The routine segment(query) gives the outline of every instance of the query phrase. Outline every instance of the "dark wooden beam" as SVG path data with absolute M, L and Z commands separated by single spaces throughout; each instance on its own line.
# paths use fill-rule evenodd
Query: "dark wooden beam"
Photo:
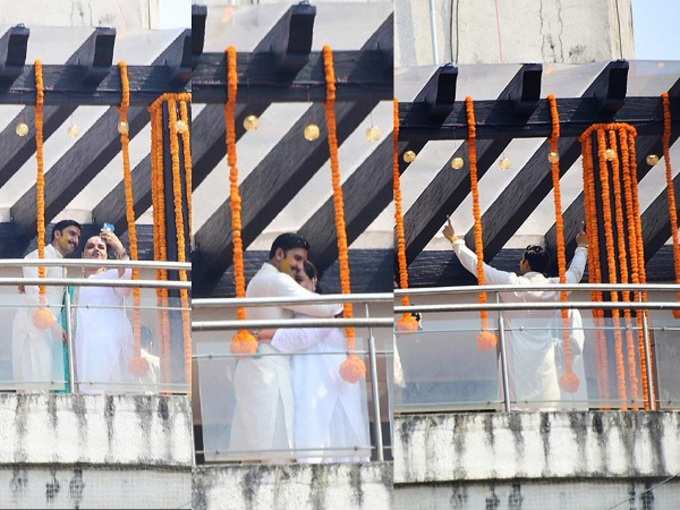
M 16 126 L 21 122 L 33 127 L 35 122 L 33 106 L 26 106 L 0 133 L 0 151 L 3 155 L 3 160 L 0 167 L 0 186 L 4 185 L 35 152 L 35 139 L 33 135 L 22 137 L 17 136 L 15 132 Z M 77 66 L 82 70 L 83 74 L 89 76 L 88 82 L 91 86 L 99 75 L 98 70 L 111 67 L 112 61 L 115 30 L 107 28 L 96 28 L 83 45 L 70 56 L 66 63 L 70 66 Z M 46 106 L 44 110 L 44 137 L 46 141 L 58 128 L 77 108 L 77 104 L 58 105 Z
M 645 257 L 648 262 L 663 247 L 665 242 L 670 238 L 672 234 L 670 226 L 667 189 L 664 185 L 664 189 L 647 208 L 642 214 L 642 226 L 645 243 Z M 673 185 L 676 197 L 680 197 L 680 175 L 677 175 L 673 180 Z M 680 200 L 676 200 L 676 211 L 680 216 Z
M 96 121 L 50 169 L 46 174 L 46 220 L 50 220 L 68 204 L 120 151 L 120 144 L 118 130 L 118 107 L 111 107 Z M 35 185 L 11 207 L 12 217 L 17 224 L 22 235 L 33 236 L 35 231 Z M 128 123 L 131 139 L 149 122 L 149 114 L 145 107 L 130 107 Z M 153 63 L 167 62 L 170 57 L 180 58 L 190 33 L 186 29 Z M 176 62 L 178 68 L 181 62 Z
M 470 192 L 469 167 L 455 171 L 450 166 L 451 159 L 460 157 L 467 161 L 467 143 L 464 143 L 442 167 L 404 216 L 407 247 L 407 260 L 410 264 L 434 236 L 445 220 L 460 204 Z M 518 72 L 499 95 L 498 100 L 512 101 L 515 105 L 515 115 L 527 117 L 537 104 L 540 91 L 541 64 L 525 64 Z M 510 137 L 501 137 L 491 140 L 480 140 L 477 145 L 478 159 L 478 177 L 482 177 L 511 141 Z
M 541 202 L 552 188 L 551 168 L 548 159 L 551 144 L 546 140 L 505 188 L 483 215 L 484 246 L 485 258 L 489 260 L 495 256 Z M 560 168 L 560 176 L 570 168 L 580 155 L 581 147 L 577 137 L 563 135 L 559 142 Z M 585 91 L 583 97 L 590 97 L 594 90 L 598 90 L 602 82 L 608 82 L 611 76 L 608 69 L 617 63 L 609 63 Z M 474 248 L 474 228 L 471 228 L 465 238 L 467 245 Z M 561 117 L 563 112 L 563 101 L 557 100 Z M 602 120 L 610 121 L 616 112 L 608 112 L 609 117 Z M 597 99 L 588 99 L 601 105 L 601 101 Z M 575 101 L 582 101 L 587 99 L 579 99 Z
M 243 203 L 242 218 L 244 248 L 250 244 L 313 176 L 328 159 L 327 134 L 325 128 L 325 105 L 315 104 L 296 122 L 241 184 L 241 194 Z M 193 281 L 198 285 L 213 284 L 232 262 L 232 238 L 230 229 L 231 217 L 230 203 L 228 197 L 196 232 L 195 240 L 197 263 Z M 373 102 L 337 103 L 336 109 L 338 144 L 342 143 L 356 128 L 375 106 Z M 321 127 L 321 137 L 312 143 L 303 138 L 304 127 L 310 123 L 314 123 Z
M 0 82 L 1 86 L 5 86 L 15 80 L 21 73 L 25 64 L 28 40 L 30 32 L 29 29 L 22 25 L 10 27 L 0 39 Z
M 271 40 L 270 52 L 274 57 L 275 66 L 279 74 L 288 75 L 292 77 L 308 63 L 312 45 L 314 22 L 316 14 L 316 7 L 311 5 L 306 1 L 290 7 L 283 17 L 283 29 L 275 31 Z
M 325 100 L 326 92 L 323 58 L 322 52 L 311 52 L 307 63 L 294 77 L 289 83 L 282 83 L 280 73 L 277 69 L 280 62 L 277 56 L 271 53 L 238 53 L 239 91 L 238 98 L 239 102 L 252 102 L 266 96 L 274 102 L 320 102 Z M 372 51 L 334 51 L 334 60 L 338 101 L 377 100 L 387 100 L 393 96 L 393 87 L 392 64 L 386 61 L 384 51 L 374 50 Z M 226 62 L 224 53 L 204 53 L 198 59 L 192 75 L 192 90 L 196 102 L 207 103 L 224 103 L 226 99 Z
M 393 199 L 391 163 L 392 159 L 392 137 L 388 135 L 347 179 L 343 185 L 346 228 L 349 245 L 358 238 Z M 338 256 L 337 237 L 334 225 L 335 214 L 332 196 L 310 218 L 299 231 L 310 243 L 311 248 L 310 257 L 321 272 L 332 265 Z M 353 268 L 353 274 L 360 268 Z M 328 185 L 330 190 L 330 179 Z
M 563 212 L 564 230 L 564 235 L 566 243 L 566 250 L 569 257 L 575 249 L 575 239 L 582 227 L 582 223 L 584 220 L 584 198 L 581 191 L 576 198 Z M 638 181 L 641 181 L 653 167 L 648 164 L 646 160 L 647 155 L 651 154 L 662 155 L 662 146 L 661 137 L 656 135 L 638 136 L 637 145 L 637 155 Z M 545 236 L 545 244 L 551 253 L 555 253 L 556 245 L 556 227 L 553 223 L 553 225 Z M 676 97 L 680 95 L 680 79 L 669 90 L 669 95 Z M 680 130 L 674 129 L 671 133 L 670 145 L 672 146 L 676 141 L 680 135 Z
M 207 5 L 200 5 L 192 4 L 192 30 L 191 34 L 192 44 L 192 55 L 200 55 L 203 51 L 205 39 L 205 30 L 207 14 Z
M 600 109 L 600 102 L 593 98 L 567 98 L 558 100 L 559 105 L 562 137 L 576 137 L 593 123 L 610 122 L 626 122 L 635 125 L 639 134 L 661 134 L 663 120 L 660 97 L 627 97 L 621 109 L 613 116 L 605 110 Z M 551 124 L 548 100 L 540 100 L 535 111 L 526 121 L 520 120 L 514 115 L 516 109 L 512 101 L 475 101 L 477 120 L 477 135 L 479 139 L 486 139 L 507 136 L 514 138 L 537 138 L 550 136 Z M 400 136 L 406 140 L 414 140 L 422 138 L 429 140 L 442 140 L 465 139 L 467 135 L 467 126 L 464 102 L 457 101 L 449 115 L 441 125 L 433 126 L 426 106 L 413 103 L 403 103 L 400 108 L 403 124 Z M 680 99 L 673 99 L 673 109 L 680 108 Z

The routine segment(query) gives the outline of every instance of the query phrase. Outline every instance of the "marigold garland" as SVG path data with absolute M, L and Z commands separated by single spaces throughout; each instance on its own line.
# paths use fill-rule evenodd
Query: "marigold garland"
M 120 130 L 120 140 L 122 151 L 124 181 L 124 188 L 126 207 L 126 216 L 130 249 L 130 258 L 134 261 L 138 260 L 138 240 L 135 220 L 134 199 L 129 153 L 129 130 Z M 130 371 L 137 376 L 143 376 L 149 369 L 148 364 L 141 354 L 141 289 L 136 287 L 132 289 L 133 301 L 132 315 L 133 323 L 133 356 L 130 361 Z M 130 90 L 127 63 L 122 61 L 118 64 L 121 83 L 121 103 L 119 109 L 119 123 L 127 125 L 130 102 Z M 132 279 L 139 279 L 139 269 L 135 267 L 132 271 Z
M 473 98 L 469 96 L 465 100 L 468 135 L 467 140 L 471 190 L 473 201 L 473 207 L 475 242 L 475 248 L 477 259 L 477 277 L 479 286 L 485 285 L 484 262 L 483 229 L 481 218 L 481 211 L 479 199 L 477 164 L 476 123 Z M 495 349 L 497 344 L 497 336 L 490 331 L 488 313 L 485 309 L 480 314 L 480 332 L 477 338 L 477 346 L 480 351 L 487 351 Z M 487 293 L 482 291 L 479 296 L 480 305 L 487 303 Z
M 557 255 L 560 284 L 566 284 L 566 261 L 563 218 L 562 213 L 560 179 L 560 167 L 559 158 L 554 158 L 551 162 L 551 172 L 554 195 L 554 203 L 556 222 Z M 577 392 L 580 382 L 573 370 L 573 357 L 571 339 L 569 315 L 569 310 L 565 308 L 560 311 L 563 325 L 562 332 L 564 359 L 564 372 L 560 379 L 560 386 L 566 391 L 572 393 Z M 556 97 L 552 94 L 547 97 L 550 107 L 552 129 L 550 139 L 550 151 L 557 154 L 559 150 L 560 124 Z M 560 294 L 560 299 L 563 303 L 568 301 L 569 293 L 563 290 Z
M 598 226 L 597 222 L 593 159 L 592 154 L 593 148 L 589 130 L 581 137 L 583 160 L 583 175 L 586 212 L 586 229 L 589 245 L 588 262 L 590 283 L 601 283 L 601 275 Z M 596 355 L 598 366 L 598 383 L 599 395 L 605 400 L 609 399 L 609 378 L 608 347 L 604 329 L 604 314 L 602 309 L 595 309 L 591 311 L 597 327 Z M 603 296 L 601 291 L 593 291 L 590 298 L 595 302 L 602 302 Z
M 323 53 L 326 88 L 326 97 L 325 108 L 329 147 L 337 239 L 341 289 L 343 294 L 351 294 L 349 257 L 344 210 L 344 202 L 339 161 L 335 110 L 336 92 L 336 81 L 333 58 L 333 51 L 329 45 L 324 45 Z M 348 352 L 347 357 L 340 366 L 341 377 L 347 382 L 355 383 L 366 377 L 366 367 L 364 361 L 354 353 L 356 342 L 356 335 L 354 327 L 347 327 L 346 333 L 347 348 Z M 351 303 L 343 304 L 345 318 L 353 317 L 353 308 Z
M 237 60 L 237 55 L 235 46 L 230 46 L 227 50 L 227 83 L 228 87 L 227 102 L 225 106 L 225 120 L 227 153 L 229 170 L 230 190 L 231 224 L 233 244 L 233 261 L 236 297 L 243 298 L 246 290 L 243 252 L 241 212 L 241 199 L 238 181 L 238 174 L 236 144 L 236 105 L 238 85 Z M 231 351 L 235 353 L 248 354 L 253 354 L 257 351 L 258 345 L 257 338 L 249 331 L 241 328 L 232 338 Z M 237 320 L 246 320 L 247 312 L 243 306 L 237 309 Z
M 399 284 L 401 289 L 407 289 L 409 285 L 408 280 L 408 266 L 406 256 L 406 245 L 400 182 L 399 159 L 398 140 L 399 142 L 399 107 L 398 100 L 394 97 L 393 104 L 393 193 L 395 208 L 395 220 L 397 239 L 397 250 L 399 277 Z M 398 331 L 414 331 L 418 330 L 419 326 L 418 320 L 410 313 L 404 313 L 401 318 L 397 321 L 396 327 Z M 410 302 L 409 296 L 406 295 L 401 298 L 402 305 L 409 306 Z
M 617 228 L 617 241 L 618 255 L 620 263 L 620 269 L 621 283 L 625 284 L 629 283 L 628 274 L 628 260 L 625 239 L 624 220 L 621 185 L 621 175 L 618 153 L 618 145 L 615 129 L 609 129 L 607 133 L 609 141 L 609 145 L 616 155 L 611 162 L 612 174 L 612 179 L 614 191 L 615 216 Z M 635 350 L 632 328 L 631 313 L 629 309 L 624 309 L 624 318 L 626 326 L 626 338 L 628 361 L 628 368 L 630 383 L 630 393 L 634 408 L 636 408 L 635 399 L 637 398 L 639 389 L 638 385 Z M 630 302 L 630 293 L 625 290 L 622 294 L 622 302 Z
M 676 278 L 676 283 L 680 284 L 680 233 L 678 230 L 678 223 L 675 190 L 673 182 L 672 171 L 672 167 L 670 155 L 670 140 L 672 132 L 672 121 L 671 116 L 670 101 L 668 91 L 661 94 L 663 109 L 663 130 L 662 141 L 667 189 L 669 217 L 671 229 L 674 258 L 674 266 Z M 673 310 L 673 316 L 680 320 L 680 310 Z M 680 293 L 677 296 L 680 301 Z
M 185 173 L 186 199 L 187 203 L 189 232 L 192 233 L 193 223 L 192 190 L 192 176 L 193 170 L 191 153 L 190 120 L 188 102 L 183 100 L 179 101 L 180 113 L 180 118 L 186 127 L 186 129 L 181 132 L 183 147 L 183 156 L 186 170 Z
M 36 96 L 35 111 L 35 134 L 37 170 L 36 175 L 36 214 L 38 258 L 45 259 L 45 193 L 44 162 L 44 87 L 43 68 L 40 60 L 36 60 L 34 65 Z M 40 329 L 47 329 L 56 325 L 56 318 L 47 306 L 46 289 L 45 285 L 39 285 L 39 307 L 35 309 L 32 315 L 34 325 Z M 45 266 L 38 266 L 38 278 L 46 279 L 46 270 Z
M 179 132 L 177 125 L 178 118 L 177 107 L 178 103 L 191 101 L 191 93 L 166 93 L 159 97 L 149 107 L 152 117 L 152 175 L 152 197 L 155 197 L 154 212 L 156 227 L 154 234 L 155 240 L 158 244 L 158 254 L 162 260 L 167 260 L 167 238 L 165 229 L 166 211 L 164 200 L 165 194 L 163 140 L 163 103 L 168 108 L 168 122 L 173 194 L 173 207 L 175 215 L 176 238 L 179 262 L 186 262 L 185 222 L 183 213 L 182 180 L 180 166 Z M 180 297 L 184 346 L 185 379 L 190 389 L 192 378 L 192 349 L 189 289 L 180 289 Z M 163 289 L 159 294 L 162 308 L 160 325 L 162 333 L 162 353 L 170 354 L 170 325 L 167 313 L 168 299 L 168 289 Z M 190 167 L 185 151 L 183 169 L 185 175 Z M 182 270 L 178 274 L 181 281 L 188 281 L 186 271 Z M 167 271 L 160 271 L 160 279 L 167 279 Z M 168 359 L 165 366 L 169 369 Z
M 631 272 L 630 279 L 633 284 L 639 284 L 639 263 L 636 242 L 637 238 L 636 229 L 636 220 L 634 213 L 631 172 L 631 158 L 628 146 L 628 130 L 624 127 L 619 127 L 618 130 L 622 160 L 623 179 L 624 191 L 624 198 L 626 213 L 626 218 L 628 229 L 628 248 L 631 261 Z M 636 310 L 636 321 L 638 329 L 638 335 L 640 371 L 642 387 L 642 394 L 645 410 L 649 410 L 648 393 L 648 382 L 646 370 L 645 345 L 643 326 L 643 319 L 641 309 Z M 638 302 L 640 297 L 640 292 L 635 292 L 635 298 Z

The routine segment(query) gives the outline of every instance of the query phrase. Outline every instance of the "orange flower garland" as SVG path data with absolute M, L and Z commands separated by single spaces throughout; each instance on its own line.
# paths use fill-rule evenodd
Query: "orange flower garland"
M 631 261 L 631 272 L 630 279 L 633 284 L 639 284 L 639 263 L 636 243 L 637 241 L 636 219 L 634 213 L 631 172 L 631 163 L 628 145 L 628 130 L 624 127 L 619 127 L 618 130 L 622 160 L 625 210 L 626 208 L 626 219 L 628 227 L 628 248 Z M 642 387 L 642 395 L 645 409 L 648 410 L 649 406 L 648 397 L 648 385 L 646 365 L 644 332 L 643 331 L 643 318 L 641 310 L 636 310 L 636 319 L 638 330 L 639 357 Z M 636 301 L 639 300 L 640 293 L 636 291 L 635 296 Z
M 557 255 L 559 276 L 561 285 L 566 283 L 566 262 L 564 232 L 564 224 L 562 215 L 559 159 L 554 159 L 551 163 L 551 171 L 554 194 L 554 202 L 556 222 Z M 566 391 L 572 393 L 577 391 L 580 382 L 573 370 L 573 359 L 570 330 L 569 313 L 568 309 L 562 309 L 561 314 L 563 325 L 564 372 L 560 379 L 560 386 Z M 556 97 L 552 94 L 547 97 L 550 106 L 552 130 L 550 140 L 550 151 L 557 154 L 559 150 L 560 126 Z M 562 291 L 559 298 L 563 302 L 568 302 L 568 292 Z
M 242 228 L 241 217 L 241 199 L 238 182 L 238 174 L 236 144 L 236 129 L 235 124 L 238 81 L 237 64 L 237 56 L 235 47 L 231 46 L 227 50 L 227 79 L 228 89 L 227 102 L 225 106 L 225 120 L 228 163 L 230 170 L 230 199 L 233 247 L 233 260 L 236 297 L 240 298 L 245 297 L 246 288 L 242 238 L 241 233 Z M 257 339 L 249 330 L 241 329 L 233 336 L 231 344 L 231 351 L 235 353 L 253 354 L 257 351 L 258 345 Z M 237 320 L 245 320 L 247 316 L 246 308 L 241 307 L 237 309 Z
M 154 223 L 154 254 L 155 260 L 167 260 L 167 249 L 165 227 L 166 216 L 165 212 L 163 170 L 164 165 L 163 156 L 163 139 L 162 110 L 156 101 L 149 109 L 151 116 L 151 131 L 152 149 L 151 158 L 152 180 L 152 192 Z M 168 314 L 168 289 L 160 288 L 156 290 L 159 307 L 159 322 L 161 341 L 161 374 L 162 380 L 165 384 L 170 381 L 170 330 Z M 157 279 L 163 281 L 167 280 L 168 276 L 167 270 L 160 268 L 157 272 Z
M 670 142 L 672 127 L 671 118 L 670 101 L 668 92 L 661 93 L 663 108 L 663 132 L 662 139 L 663 153 L 667 186 L 668 206 L 673 245 L 674 261 L 674 266 L 676 278 L 676 283 L 680 284 L 680 233 L 678 230 L 678 223 L 676 201 L 672 175 L 672 168 L 670 154 Z M 680 310 L 673 310 L 673 317 L 680 319 Z M 677 297 L 680 301 L 680 292 Z
M 167 243 L 165 227 L 166 213 L 164 199 L 165 195 L 164 174 L 163 133 L 163 104 L 167 104 L 168 112 L 169 139 L 173 184 L 173 207 L 175 211 L 176 242 L 179 262 L 186 262 L 185 222 L 183 212 L 182 181 L 180 169 L 180 159 L 177 104 L 191 101 L 191 93 L 168 93 L 161 96 L 149 106 L 152 117 L 152 195 L 154 201 L 154 242 L 159 244 L 155 254 L 163 260 L 167 260 Z M 190 301 L 188 289 L 180 289 L 180 298 L 184 347 L 185 379 L 191 389 L 192 371 L 192 350 L 190 308 Z M 160 324 L 162 337 L 161 354 L 165 373 L 169 375 L 169 361 L 166 356 L 170 353 L 170 326 L 167 314 L 168 300 L 168 290 L 163 288 L 159 294 L 162 310 Z M 182 155 L 184 160 L 183 171 L 186 173 L 190 167 L 186 152 Z M 188 281 L 186 271 L 182 269 L 179 273 L 180 281 Z M 167 270 L 159 272 L 160 279 L 167 280 Z M 164 382 L 168 380 L 166 375 Z
M 36 215 L 38 256 L 41 260 L 45 258 L 45 189 L 44 166 L 44 84 L 42 63 L 37 59 L 34 64 L 36 96 L 35 111 L 35 135 L 37 168 L 36 183 Z M 56 324 L 56 319 L 51 311 L 47 306 L 46 289 L 45 285 L 39 285 L 39 307 L 35 309 L 32 315 L 34 325 L 39 329 L 48 329 Z M 38 278 L 46 278 L 46 270 L 45 266 L 38 266 Z
M 190 129 L 190 119 L 187 101 L 179 101 L 180 113 L 180 118 L 186 127 L 187 128 L 180 133 L 182 138 L 185 169 L 186 203 L 187 201 L 189 231 L 191 232 L 193 227 L 192 189 L 192 175 L 193 171 L 192 164 L 191 150 Z
M 344 202 L 338 153 L 338 147 L 335 110 L 336 90 L 336 82 L 333 58 L 333 52 L 330 46 L 326 45 L 323 48 L 324 67 L 326 82 L 326 99 L 325 108 L 331 166 L 331 170 L 336 227 L 341 288 L 343 294 L 351 293 L 350 271 L 347 238 L 344 211 Z M 366 367 L 364 361 L 353 352 L 356 344 L 356 335 L 353 327 L 347 327 L 346 336 L 348 355 L 339 368 L 341 376 L 346 382 L 355 383 L 366 377 Z M 344 317 L 352 318 L 353 312 L 352 303 L 344 303 Z
M 130 248 L 130 260 L 138 260 L 138 243 L 134 207 L 134 198 L 129 153 L 129 133 L 127 129 L 119 129 L 122 153 L 124 176 L 124 187 L 126 206 L 126 215 Z M 133 321 L 133 356 L 130 361 L 130 371 L 137 376 L 143 376 L 149 369 L 148 364 L 141 354 L 141 289 L 136 287 L 132 289 L 133 301 L 132 315 Z M 119 110 L 119 125 L 127 125 L 130 102 L 130 92 L 127 63 L 120 61 L 118 65 L 120 74 L 122 98 Z M 132 272 L 132 279 L 139 279 L 139 269 L 135 268 Z
M 594 168 L 592 156 L 592 141 L 590 137 L 591 131 L 587 130 L 581 137 L 583 160 L 583 173 L 586 214 L 586 232 L 588 237 L 589 247 L 588 263 L 589 269 L 589 283 L 602 283 L 601 275 L 598 226 L 597 222 L 595 188 Z M 597 326 L 597 332 L 596 353 L 598 365 L 598 386 L 600 398 L 609 399 L 609 385 L 608 348 L 604 330 L 602 329 L 604 321 L 604 314 L 602 309 L 594 309 L 592 314 Z M 601 291 L 593 291 L 590 298 L 596 302 L 600 302 L 604 299 Z
M 475 118 L 473 98 L 469 96 L 465 98 L 466 108 L 468 135 L 467 139 L 471 189 L 473 201 L 473 210 L 475 234 L 475 249 L 477 257 L 477 277 L 479 286 L 485 285 L 484 262 L 483 230 L 479 197 L 477 169 L 476 119 Z M 487 351 L 495 349 L 497 344 L 497 336 L 489 330 L 489 320 L 487 310 L 481 310 L 480 315 L 481 331 L 477 338 L 477 346 L 480 351 Z M 480 292 L 479 299 L 480 304 L 487 303 L 487 292 Z
M 612 172 L 612 180 L 614 189 L 615 216 L 617 227 L 617 244 L 620 266 L 621 283 L 628 284 L 628 260 L 625 239 L 623 206 L 622 202 L 620 168 L 618 156 L 618 147 L 615 129 L 608 129 L 608 136 L 610 148 L 617 154 L 611 162 Z M 626 334 L 631 400 L 637 399 L 639 389 L 638 384 L 635 351 L 635 346 L 632 331 L 631 313 L 629 309 L 623 310 L 626 327 Z M 630 293 L 625 290 L 622 294 L 623 302 L 630 302 Z
M 397 250 L 400 288 L 404 289 L 408 289 L 408 268 L 406 256 L 406 245 L 400 182 L 398 141 L 399 135 L 399 105 L 396 97 L 393 102 L 393 120 L 394 124 L 393 133 L 393 192 L 395 208 L 395 220 L 397 239 Z M 414 331 L 418 330 L 419 326 L 417 319 L 410 313 L 404 313 L 401 318 L 397 321 L 396 327 L 398 331 Z M 402 305 L 409 306 L 410 302 L 409 296 L 403 296 L 401 300 Z
M 173 193 L 175 216 L 175 227 L 177 239 L 178 262 L 186 262 L 186 252 L 185 223 L 182 205 L 182 185 L 180 172 L 179 149 L 177 122 L 177 100 L 181 98 L 171 95 L 167 98 L 170 138 L 170 147 L 172 166 Z M 184 359 L 187 385 L 191 386 L 192 376 L 192 350 L 191 329 L 190 302 L 188 289 L 184 288 L 179 290 L 181 307 L 184 344 Z M 179 281 L 188 282 L 187 275 L 185 270 L 179 270 Z M 186 154 L 184 154 L 184 171 L 187 172 Z

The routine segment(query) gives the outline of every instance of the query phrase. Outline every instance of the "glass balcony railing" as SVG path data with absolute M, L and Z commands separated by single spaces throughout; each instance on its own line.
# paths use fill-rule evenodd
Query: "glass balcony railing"
M 194 300 L 194 368 L 197 378 L 198 399 L 194 398 L 194 414 L 200 421 L 199 461 L 212 462 L 318 463 L 339 462 L 359 463 L 388 458 L 390 410 L 388 398 L 392 367 L 392 317 L 361 317 L 354 319 L 286 319 L 267 321 L 201 320 L 197 315 L 219 312 L 227 315 L 226 309 L 241 305 L 262 306 L 287 303 L 292 300 L 257 299 Z M 241 327 L 271 330 L 272 338 L 261 343 L 255 356 L 230 353 L 230 338 Z M 352 353 L 362 359 L 367 370 L 366 377 L 354 383 L 347 382 L 340 376 L 340 367 L 347 357 L 345 329 L 349 325 L 356 326 L 356 344 Z M 386 315 L 391 312 L 392 294 L 367 296 L 370 303 L 384 303 Z M 333 303 L 334 296 L 323 296 L 312 301 L 294 300 L 298 304 L 310 304 L 323 301 Z M 354 303 L 366 302 L 366 295 L 355 295 L 350 298 Z
M 589 294 L 576 295 L 595 289 L 605 292 L 612 290 L 642 290 L 641 286 L 598 286 L 580 285 L 563 288 L 576 292 L 567 303 L 539 301 L 528 296 L 526 303 L 520 296 L 525 292 L 555 291 L 557 287 L 537 288 L 484 287 L 489 294 L 489 305 L 480 305 L 476 300 L 481 287 L 426 289 L 396 292 L 397 297 L 407 293 L 411 295 L 411 306 L 395 306 L 395 313 L 421 313 L 420 330 L 412 332 L 397 331 L 395 335 L 395 379 L 393 401 L 395 413 L 443 411 L 541 409 L 648 409 L 680 407 L 680 381 L 676 368 L 680 358 L 680 321 L 672 317 L 672 309 L 680 309 L 677 297 L 679 285 L 646 285 L 646 299 L 630 303 L 592 302 Z M 477 339 L 481 326 L 480 310 L 488 312 L 487 329 L 497 337 L 497 346 L 487 350 L 478 348 Z M 562 379 L 570 362 L 578 383 L 569 387 Z M 568 319 L 563 321 L 561 309 L 567 309 Z
M 188 296 L 190 282 L 158 280 L 155 273 L 158 269 L 189 270 L 191 265 L 166 262 L 95 261 L 69 259 L 54 261 L 1 260 L 0 267 L 59 266 L 67 268 L 68 276 L 60 279 L 48 278 L 0 277 L 0 318 L 7 333 L 0 342 L 0 391 L 84 393 L 186 393 L 188 389 L 185 355 L 191 348 L 190 311 Z M 131 279 L 131 266 L 141 270 L 140 279 Z M 39 296 L 39 285 L 45 285 L 44 299 Z M 187 298 L 181 298 L 180 292 L 186 293 Z

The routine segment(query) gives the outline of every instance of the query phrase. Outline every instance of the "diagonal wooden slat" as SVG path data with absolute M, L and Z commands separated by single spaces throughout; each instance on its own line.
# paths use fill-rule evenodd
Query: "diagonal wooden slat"
M 642 222 L 643 234 L 645 242 L 645 258 L 648 263 L 663 246 L 665 242 L 671 237 L 670 221 L 668 213 L 668 197 L 665 185 L 664 189 L 646 209 L 642 214 Z M 673 179 L 673 185 L 676 197 L 680 197 L 680 174 Z M 677 212 L 680 216 L 680 201 L 676 200 L 676 206 Z
M 467 159 L 467 143 L 463 143 L 447 161 L 409 209 L 404 216 L 407 247 L 407 261 L 412 261 L 424 248 L 444 222 L 447 216 L 455 210 L 470 192 L 469 167 L 454 172 L 450 166 L 451 159 L 458 157 Z M 530 98 L 523 94 L 526 90 L 525 81 L 533 84 L 535 80 L 536 64 L 529 64 L 522 67 L 499 95 L 497 100 L 513 100 L 524 105 L 517 113 L 519 118 L 526 118 L 531 112 L 531 104 L 535 107 L 540 91 L 540 83 L 531 91 L 534 95 Z M 508 137 L 500 137 L 490 140 L 480 140 L 477 145 L 478 157 L 478 175 L 480 179 L 512 140 Z M 530 76 L 525 80 L 525 74 Z
M 392 201 L 392 137 L 388 136 L 380 144 L 347 179 L 343 186 L 343 193 L 345 204 L 345 218 L 348 244 L 352 243 Z M 331 266 L 338 256 L 336 229 L 329 226 L 334 225 L 335 215 L 332 196 L 311 216 L 298 232 L 310 242 L 311 248 L 310 256 L 321 273 Z
M 490 260 L 495 256 L 541 202 L 552 188 L 551 170 L 548 160 L 551 144 L 546 139 L 515 177 L 505 188 L 482 216 L 485 259 Z M 561 137 L 559 145 L 560 163 L 560 176 L 570 168 L 580 155 L 580 143 L 577 137 Z M 583 98 L 591 97 L 610 82 L 609 70 L 619 64 L 615 62 L 607 65 L 599 74 L 583 94 Z M 465 236 L 466 244 L 474 249 L 474 227 Z M 610 116 L 615 113 L 615 107 L 607 107 Z M 605 100 L 601 100 L 602 107 L 608 104 Z
M 0 151 L 3 155 L 3 161 L 0 170 L 0 186 L 4 185 L 35 152 L 35 136 L 18 137 L 15 132 L 17 124 L 24 122 L 29 126 L 34 126 L 34 106 L 25 106 L 7 125 L 0 133 Z M 115 36 L 115 30 L 107 28 L 96 28 L 89 38 L 84 42 L 82 46 L 71 55 L 65 64 L 70 65 L 80 64 L 87 68 L 88 63 L 98 62 L 110 66 L 112 61 Z M 78 107 L 74 104 L 66 104 L 62 105 L 49 105 L 44 108 L 44 139 L 47 140 L 56 130 Z
M 118 107 L 110 107 L 93 125 L 50 169 L 46 174 L 46 187 L 45 210 L 46 220 L 50 221 L 111 161 L 120 150 L 120 144 L 118 130 Z M 33 236 L 35 231 L 35 185 L 11 207 L 11 214 L 22 236 Z M 185 29 L 154 61 L 152 65 L 179 67 L 184 57 L 186 48 L 190 43 L 190 31 Z M 129 132 L 132 139 L 149 121 L 149 115 L 145 107 L 131 107 L 129 113 Z

